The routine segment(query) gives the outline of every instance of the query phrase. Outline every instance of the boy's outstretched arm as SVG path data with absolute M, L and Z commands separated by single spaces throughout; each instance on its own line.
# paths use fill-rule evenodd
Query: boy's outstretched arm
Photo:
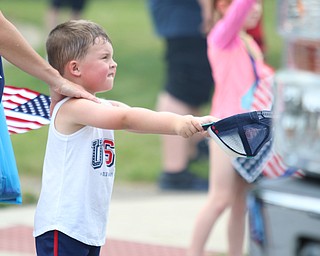
M 112 106 L 103 104 L 97 104 L 91 101 L 80 99 L 71 99 L 64 104 L 60 110 L 59 119 L 60 119 L 59 123 L 65 124 L 69 123 L 69 126 L 87 125 L 104 129 L 119 130 L 126 130 L 141 133 L 158 134 L 179 135 L 186 138 L 191 136 L 196 133 L 204 131 L 202 124 L 217 120 L 215 118 L 210 116 L 202 117 L 196 117 L 189 115 L 184 116 L 169 112 L 158 112 L 144 108 L 124 106 L 112 103 Z

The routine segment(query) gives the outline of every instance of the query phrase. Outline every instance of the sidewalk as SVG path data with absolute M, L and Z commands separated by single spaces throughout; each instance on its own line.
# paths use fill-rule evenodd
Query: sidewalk
M 147 185 L 117 184 L 116 182 L 114 189 L 109 216 L 109 222 L 107 228 L 107 242 L 102 251 L 101 256 L 183 256 L 190 240 L 195 218 L 204 202 L 206 197 L 206 193 L 174 192 L 161 192 L 155 186 Z M 34 242 L 32 235 L 33 220 L 35 205 L 27 206 L 21 205 L 0 209 L 0 256 L 28 256 L 35 255 Z M 219 255 L 226 252 L 226 231 L 225 226 L 228 212 L 221 217 L 217 224 L 214 233 L 211 234 L 207 247 L 208 255 Z

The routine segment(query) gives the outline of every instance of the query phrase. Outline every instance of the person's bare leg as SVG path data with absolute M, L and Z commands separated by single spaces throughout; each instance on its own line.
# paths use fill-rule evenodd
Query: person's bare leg
M 190 139 L 186 139 L 176 136 L 161 136 L 162 142 L 162 172 L 159 179 L 159 187 L 164 190 L 181 190 L 208 191 L 208 180 L 200 177 L 188 170 L 189 161 L 192 153 L 195 154 L 196 143 Z M 191 107 L 165 92 L 159 96 L 158 105 L 158 111 L 168 111 L 183 115 L 191 114 L 193 115 L 197 115 L 197 109 Z
M 190 150 L 191 140 L 182 138 L 178 136 L 174 136 L 162 135 L 162 147 L 163 169 L 167 172 L 175 173 L 186 169 L 189 161 Z M 157 111 L 167 111 L 183 115 L 191 114 L 196 116 L 197 112 L 196 108 L 191 107 L 167 93 L 163 92 L 159 97 Z
M 198 216 L 197 216 L 191 242 L 187 255 L 190 256 L 202 256 L 204 252 L 205 246 L 211 231 L 213 229 L 216 222 L 220 216 L 231 203 L 233 194 L 234 194 L 233 189 L 236 178 L 236 174 L 232 166 L 230 158 L 214 141 L 210 141 L 210 184 L 208 197 Z
M 59 9 L 54 7 L 50 7 L 45 18 L 46 29 L 49 31 L 55 27 L 58 23 L 60 10 Z
M 82 18 L 82 11 L 80 11 L 72 10 L 71 13 L 71 19 L 76 20 L 78 20 Z
M 229 256 L 243 256 L 243 245 L 245 232 L 246 214 L 247 210 L 246 203 L 246 196 L 250 186 L 244 179 L 237 175 L 236 179 L 235 192 L 232 203 L 231 208 L 228 231 L 229 249 Z

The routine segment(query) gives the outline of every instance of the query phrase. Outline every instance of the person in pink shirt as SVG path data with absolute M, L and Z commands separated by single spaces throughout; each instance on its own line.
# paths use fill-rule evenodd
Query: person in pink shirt
M 221 119 L 236 114 L 255 110 L 264 109 L 272 103 L 270 86 L 265 88 L 265 94 L 262 90 L 261 94 L 267 101 L 263 103 L 256 99 L 255 93 L 259 84 L 273 75 L 273 70 L 265 64 L 261 50 L 252 37 L 246 33 L 247 29 L 255 27 L 261 18 L 262 12 L 262 5 L 260 0 L 215 0 L 213 5 L 214 13 L 217 18 L 216 22 L 207 36 L 208 48 L 208 57 L 210 62 L 215 83 L 215 92 L 212 99 L 211 115 L 215 116 Z M 246 205 L 246 194 L 251 185 L 234 170 L 233 159 L 215 144 L 210 141 L 210 185 L 208 197 L 196 220 L 191 242 L 188 252 L 188 256 L 202 256 L 207 239 L 217 220 L 226 209 L 231 208 L 228 227 L 228 256 L 242 256 L 245 227 Z

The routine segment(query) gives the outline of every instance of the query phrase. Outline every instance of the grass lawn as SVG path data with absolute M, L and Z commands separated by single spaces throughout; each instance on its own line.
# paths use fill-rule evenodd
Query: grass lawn
M 115 52 L 115 59 L 119 65 L 114 89 L 110 92 L 99 95 L 102 97 L 119 100 L 133 106 L 139 106 L 154 109 L 157 95 L 161 88 L 163 77 L 162 42 L 154 35 L 145 0 L 90 0 L 83 17 L 101 24 L 112 38 Z M 117 130 L 116 134 L 117 152 L 117 180 L 124 181 L 154 182 L 159 174 L 161 153 L 159 137 L 155 135 L 138 135 Z M 47 132 L 47 127 L 24 134 L 11 136 L 20 175 L 35 176 L 40 176 L 44 154 Z M 43 43 L 35 49 L 44 57 L 44 43 L 46 36 L 44 22 L 47 5 L 47 0 L 1 0 L 1 9 L 5 16 L 15 23 L 35 26 L 40 32 Z M 277 69 L 280 65 L 281 59 L 281 40 L 275 30 L 275 0 L 266 0 L 265 5 L 264 21 L 267 43 L 267 50 L 266 57 L 268 62 Z M 6 78 L 6 84 L 28 87 L 48 94 L 48 88 L 43 83 L 7 64 L 5 68 Z M 209 164 L 205 161 L 201 163 L 194 164 L 193 168 L 206 177 Z M 204 106 L 203 113 L 207 114 L 208 106 Z

